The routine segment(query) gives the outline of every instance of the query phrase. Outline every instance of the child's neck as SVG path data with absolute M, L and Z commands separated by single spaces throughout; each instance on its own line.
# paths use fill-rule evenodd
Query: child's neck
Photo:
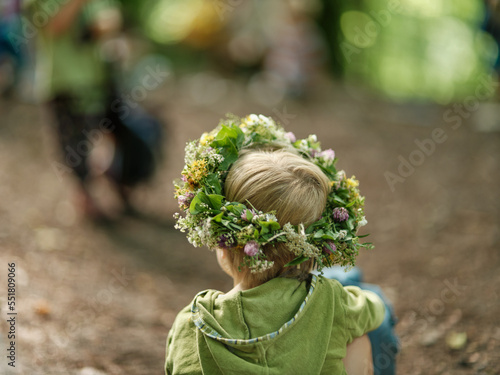
M 233 289 L 230 291 L 236 291 L 234 292 L 249 290 L 247 289 L 251 289 L 251 285 L 250 287 L 244 280 L 239 280 L 233 279 Z
M 250 286 L 246 283 L 244 279 L 234 278 L 233 279 L 233 288 L 228 292 L 224 295 L 231 295 L 235 293 L 241 292 L 252 288 L 252 286 Z

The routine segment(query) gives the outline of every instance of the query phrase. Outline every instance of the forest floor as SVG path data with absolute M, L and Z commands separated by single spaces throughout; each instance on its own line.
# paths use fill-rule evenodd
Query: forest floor
M 41 106 L 0 101 L 0 257 L 1 349 L 4 355 L 8 347 L 7 264 L 15 262 L 16 294 L 16 368 L 9 367 L 6 355 L 0 358 L 0 374 L 87 375 L 162 374 L 166 338 L 176 313 L 189 302 L 198 291 L 209 288 L 227 291 L 232 287 L 230 279 L 218 268 L 214 254 L 206 249 L 193 248 L 174 227 L 173 213 L 177 210 L 171 181 L 181 174 L 184 143 L 213 128 L 227 111 L 238 115 L 261 113 L 273 116 L 300 138 L 316 132 L 324 148 L 333 148 L 339 158 L 338 166 L 361 181 L 361 193 L 366 196 L 367 231 L 376 249 L 362 253 L 358 261 L 367 282 L 379 284 L 394 304 L 402 350 L 398 358 L 398 373 L 407 375 L 452 374 L 500 374 L 500 214 L 500 133 L 478 131 L 482 108 L 454 113 L 454 106 L 442 107 L 426 104 L 395 104 L 352 88 L 333 86 L 306 101 L 289 101 L 270 106 L 249 98 L 238 84 L 231 84 L 217 97 L 191 93 L 179 83 L 175 90 L 159 90 L 148 97 L 148 106 L 167 123 L 163 160 L 152 182 L 133 191 L 132 200 L 139 214 L 120 217 L 104 226 L 85 219 L 74 206 L 75 183 L 69 174 L 59 177 L 54 168 L 60 156 L 50 115 Z M 96 187 L 96 194 L 109 204 L 105 182 Z M 403 159 L 416 165 L 402 167 Z

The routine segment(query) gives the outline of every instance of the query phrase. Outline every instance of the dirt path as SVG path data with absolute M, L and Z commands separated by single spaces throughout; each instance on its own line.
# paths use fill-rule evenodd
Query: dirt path
M 59 180 L 52 167 L 58 157 L 48 116 L 36 106 L 0 102 L 0 280 L 6 280 L 8 263 L 15 262 L 17 288 L 16 367 L 12 372 L 4 357 L 0 363 L 0 374 L 162 374 L 165 340 L 176 313 L 189 302 L 195 293 L 205 288 L 230 289 L 230 281 L 218 268 L 213 255 L 208 250 L 192 248 L 182 234 L 174 230 L 172 217 L 175 207 L 171 182 L 183 167 L 183 143 L 212 128 L 228 110 L 240 115 L 256 111 L 274 116 L 300 137 L 316 133 L 324 146 L 334 148 L 340 159 L 339 166 L 360 179 L 362 192 L 366 197 L 367 228 L 377 249 L 361 256 L 359 262 L 367 281 L 380 284 L 393 301 L 400 320 L 398 330 L 403 348 L 399 361 L 399 374 L 500 374 L 499 226 L 500 134 L 476 132 L 464 118 L 455 130 L 442 117 L 449 108 L 425 106 L 394 106 L 363 95 L 352 97 L 344 90 L 338 89 L 307 104 L 291 102 L 268 108 L 254 103 L 239 91 L 230 92 L 210 107 L 194 106 L 187 95 L 170 96 L 166 106 L 161 91 L 151 98 L 151 104 L 169 124 L 169 135 L 165 142 L 165 160 L 151 184 L 136 191 L 134 201 L 141 214 L 104 226 L 96 226 L 82 219 L 72 206 L 72 179 Z M 0 292 L 2 311 L 0 346 L 7 349 L 7 323 L 6 282 Z M 399 175 L 400 156 L 422 164 Z M 392 191 L 384 175 L 387 171 L 398 177 Z M 464 333 L 468 339 L 461 349 L 450 349 L 450 341 L 460 344 Z M 418 159 L 419 144 L 425 144 L 427 154 Z

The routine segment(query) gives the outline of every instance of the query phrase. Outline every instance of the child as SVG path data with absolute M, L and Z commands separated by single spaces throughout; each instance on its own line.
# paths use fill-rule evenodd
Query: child
M 297 141 L 267 117 L 251 115 L 242 120 L 233 118 L 199 140 L 188 144 L 182 182 L 176 183 L 176 195 L 185 217 L 178 216 L 178 228 L 187 232 L 188 238 L 195 246 L 207 245 L 216 252 L 219 265 L 234 280 L 234 288 L 227 293 L 211 290 L 200 292 L 189 305 L 179 313 L 169 333 L 167 345 L 166 374 L 345 374 L 371 374 L 372 364 L 370 343 L 364 334 L 377 328 L 383 322 L 385 310 L 384 303 L 376 294 L 353 287 L 343 287 L 339 282 L 312 274 L 313 268 L 321 269 L 335 264 L 353 265 L 358 248 L 371 246 L 359 243 L 354 231 L 366 222 L 363 215 L 363 202 L 354 179 L 348 179 L 334 168 L 336 159 L 332 150 L 321 151 L 315 136 Z

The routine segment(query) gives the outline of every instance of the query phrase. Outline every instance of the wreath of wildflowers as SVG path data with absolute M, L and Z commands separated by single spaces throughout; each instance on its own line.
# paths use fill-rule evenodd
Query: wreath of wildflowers
M 347 178 L 344 171 L 338 171 L 335 166 L 337 159 L 332 149 L 322 150 L 316 136 L 311 135 L 305 139 L 297 140 L 294 134 L 286 131 L 269 117 L 253 114 L 241 119 L 230 115 L 209 133 L 204 133 L 200 139 L 187 143 L 185 150 L 185 163 L 181 179 L 174 181 L 176 198 L 182 213 L 175 213 L 176 228 L 186 233 L 189 242 L 196 247 L 204 245 L 211 249 L 218 247 L 243 250 L 245 254 L 243 264 L 253 272 L 259 272 L 272 268 L 273 262 L 268 260 L 263 245 L 285 243 L 296 258 L 285 266 L 297 265 L 309 259 L 314 259 L 317 270 L 337 264 L 350 267 L 354 265 L 360 248 L 373 248 L 372 243 L 360 243 L 359 239 L 366 236 L 356 236 L 358 229 L 367 223 L 364 214 L 364 198 L 360 195 L 355 177 Z M 250 203 L 228 202 L 224 196 L 224 183 L 231 165 L 237 160 L 241 150 L 256 145 L 277 144 L 295 148 L 305 158 L 317 165 L 330 180 L 331 188 L 324 211 L 320 219 L 307 227 L 301 224 L 297 226 L 287 223 L 281 227 L 274 212 L 263 212 L 256 210 Z

